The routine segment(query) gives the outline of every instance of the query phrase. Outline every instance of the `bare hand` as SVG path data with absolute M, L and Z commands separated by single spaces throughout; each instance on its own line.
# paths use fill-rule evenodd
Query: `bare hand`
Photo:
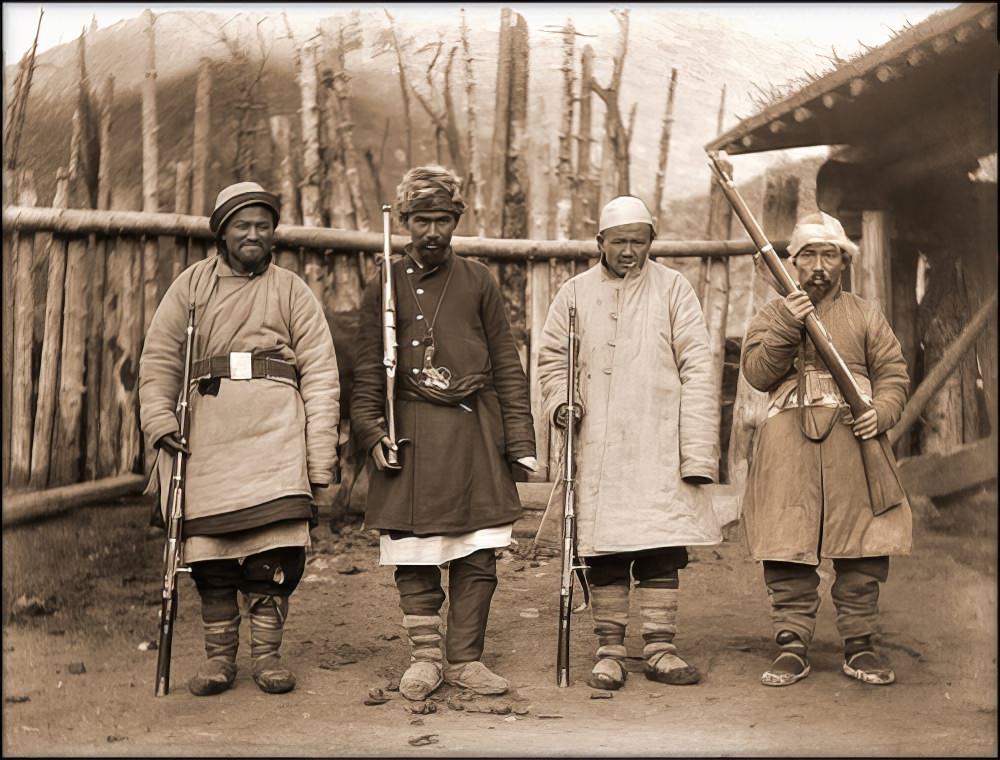
M 561 404 L 557 409 L 555 413 L 555 425 L 561 429 L 565 429 L 567 425 L 567 421 L 569 406 L 566 404 Z M 582 419 L 583 413 L 581 406 L 578 404 L 573 405 L 575 422 L 578 426 Z
M 853 422 L 852 429 L 856 437 L 866 440 L 873 438 L 878 433 L 878 421 L 876 409 L 872 408 L 863 414 Z
M 186 456 L 191 456 L 191 452 L 189 448 L 181 442 L 175 434 L 171 433 L 163 436 L 155 442 L 154 447 L 162 449 L 172 456 L 179 452 L 183 452 Z
M 378 471 L 383 471 L 387 469 L 397 469 L 391 468 L 388 462 L 387 455 L 387 450 L 398 451 L 397 446 L 391 442 L 388 436 L 383 436 L 372 448 L 370 452 Z
M 537 472 L 538 468 L 538 463 L 536 458 L 532 456 L 533 457 L 523 457 L 516 460 L 517 464 L 532 472 Z
M 784 304 L 788 310 L 797 321 L 804 322 L 807 315 L 816 309 L 806 292 L 801 290 L 795 290 L 784 298 Z

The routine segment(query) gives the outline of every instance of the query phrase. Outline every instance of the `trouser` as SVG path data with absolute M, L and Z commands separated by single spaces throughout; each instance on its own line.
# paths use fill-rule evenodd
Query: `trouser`
M 671 651 L 675 634 L 679 591 L 679 570 L 687 565 L 687 551 L 685 547 L 666 547 L 654 549 L 586 557 L 587 575 L 591 589 L 591 606 L 595 633 L 598 639 L 597 657 L 609 657 L 622 658 L 626 655 L 624 643 L 629 613 L 630 578 L 635 578 L 639 600 L 645 657 L 660 651 Z
M 449 606 L 445 650 L 449 663 L 461 663 L 479 660 L 484 650 L 486 629 L 492 597 L 497 584 L 495 551 L 491 548 L 478 550 L 467 556 L 451 560 L 449 564 Z M 432 565 L 402 565 L 396 567 L 394 577 L 400 597 L 400 606 L 404 615 L 437 616 L 446 596 L 441 585 L 440 567 Z
M 889 568 L 889 557 L 874 557 L 833 559 L 835 579 L 830 593 L 836 609 L 836 624 L 842 639 L 871 635 L 877 631 L 879 584 L 886 581 Z M 813 637 L 820 600 L 818 591 L 819 579 L 816 566 L 799 563 L 765 560 L 763 564 L 765 580 L 771 605 L 774 636 L 785 630 L 793 632 L 808 646 Z
M 192 576 L 200 595 L 207 657 L 234 661 L 238 650 L 240 615 L 237 590 L 247 595 L 251 621 L 251 652 L 255 659 L 276 651 L 280 646 L 283 626 L 288 609 L 288 598 L 297 586 L 305 569 L 305 547 L 280 547 L 246 557 L 242 563 L 235 559 L 218 559 L 191 563 Z

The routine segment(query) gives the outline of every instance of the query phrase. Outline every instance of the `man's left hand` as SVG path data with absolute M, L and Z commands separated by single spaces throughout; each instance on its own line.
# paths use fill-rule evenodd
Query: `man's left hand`
M 852 425 L 852 429 L 855 436 L 863 440 L 867 440 L 872 438 L 878 433 L 878 421 L 876 409 L 872 408 L 863 414 L 854 421 Z

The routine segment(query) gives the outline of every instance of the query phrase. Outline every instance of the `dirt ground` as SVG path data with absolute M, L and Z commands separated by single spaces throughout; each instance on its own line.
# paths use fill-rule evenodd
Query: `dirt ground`
M 682 755 L 991 756 L 997 753 L 997 503 L 995 490 L 919 511 L 913 556 L 895 559 L 882 598 L 882 648 L 896 669 L 898 682 L 890 687 L 865 686 L 840 674 L 841 656 L 829 596 L 829 566 L 825 564 L 812 676 L 788 689 L 767 689 L 757 681 L 773 654 L 761 568 L 747 559 L 740 530 L 730 530 L 724 545 L 692 550 L 692 561 L 681 577 L 680 651 L 704 673 L 699 686 L 674 687 L 653 683 L 634 671 L 623 690 L 604 700 L 584 683 L 594 646 L 589 612 L 574 616 L 570 689 L 555 687 L 554 666 L 558 573 L 556 561 L 530 557 L 527 538 L 512 552 L 502 553 L 484 660 L 513 683 L 510 695 L 485 699 L 444 686 L 425 704 L 410 703 L 389 688 L 408 662 L 391 569 L 377 566 L 377 538 L 354 524 L 332 536 L 324 522 L 316 529 L 305 577 L 294 597 L 282 652 L 299 677 L 293 693 L 279 697 L 260 693 L 249 675 L 247 624 L 241 630 L 240 672 L 234 689 L 214 698 L 193 698 L 184 685 L 203 657 L 197 594 L 188 577 L 182 580 L 170 695 L 152 696 L 156 653 L 139 647 L 156 637 L 162 534 L 146 527 L 145 502 L 123 502 L 86 508 L 42 523 L 5 530 L 3 537 L 3 755 L 144 756 L 193 755 L 571 756 Z M 363 702 L 376 687 L 386 690 L 388 702 L 368 707 Z M 633 653 L 640 648 L 637 625 L 628 642 Z

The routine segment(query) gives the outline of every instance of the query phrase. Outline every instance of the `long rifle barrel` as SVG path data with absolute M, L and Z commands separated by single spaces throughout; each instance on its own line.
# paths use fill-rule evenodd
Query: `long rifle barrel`
M 569 653 L 571 616 L 573 609 L 572 601 L 576 551 L 574 459 L 573 443 L 575 422 L 576 330 L 576 310 L 574 305 L 569 306 L 567 381 L 567 393 L 566 397 L 567 411 L 564 450 L 564 467 L 563 472 L 564 494 L 560 588 L 560 602 L 556 676 L 558 687 L 567 687 L 569 683 Z
M 396 307 L 392 280 L 391 243 L 391 206 L 387 204 L 382 206 L 383 219 L 382 301 L 383 363 L 386 373 L 386 420 L 389 440 L 395 445 L 397 442 L 394 397 L 398 356 L 397 351 Z M 391 447 L 386 453 L 386 459 L 389 469 L 398 471 L 401 467 L 397 451 Z
M 155 687 L 155 696 L 166 696 L 169 692 L 169 687 L 173 629 L 177 611 L 177 573 L 189 570 L 183 566 L 181 555 L 184 507 L 184 487 L 187 455 L 181 450 L 175 451 L 168 500 L 167 535 L 164 551 Z M 182 446 L 188 447 L 190 385 L 192 370 L 195 308 L 192 302 L 188 309 L 182 382 L 178 407 L 179 438 Z

